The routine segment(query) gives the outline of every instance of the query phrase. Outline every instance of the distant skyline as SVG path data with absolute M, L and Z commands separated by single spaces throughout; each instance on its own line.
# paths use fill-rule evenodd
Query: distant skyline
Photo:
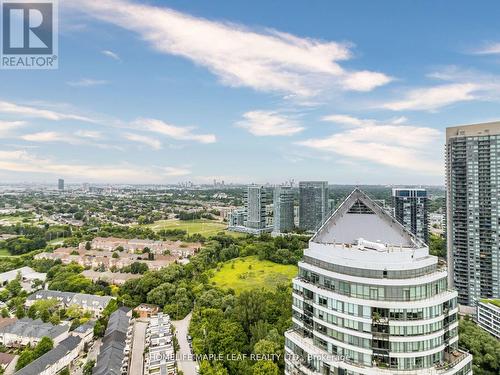
M 60 0 L 59 70 L 52 71 L 0 71 L 0 181 L 57 183 L 59 177 L 71 183 L 171 184 L 186 181 L 210 185 L 214 179 L 235 183 L 279 183 L 288 180 L 327 180 L 331 184 L 444 185 L 444 129 L 449 126 L 500 120 L 500 32 L 497 19 L 500 3 L 485 0 L 480 6 L 466 1 L 445 2 L 356 1 L 346 2 L 233 2 L 217 1 Z

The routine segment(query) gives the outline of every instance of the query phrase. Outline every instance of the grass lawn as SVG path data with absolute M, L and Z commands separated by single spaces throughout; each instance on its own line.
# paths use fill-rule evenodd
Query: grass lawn
M 171 220 L 161 220 L 146 226 L 155 231 L 166 230 L 179 229 L 187 231 L 189 235 L 197 233 L 207 237 L 210 236 L 215 235 L 220 232 L 225 232 L 227 225 L 218 221 L 204 220 L 203 219 L 199 220 L 183 221 L 175 219 Z
M 28 222 L 31 222 L 33 218 L 32 216 L 16 216 L 4 215 L 0 215 L 0 223 L 1 223 L 5 225 L 14 225 L 18 223 L 22 223 L 25 219 L 28 219 Z
M 243 291 L 258 288 L 273 288 L 278 284 L 291 282 L 291 279 L 297 275 L 298 271 L 298 267 L 293 265 L 285 265 L 277 264 L 267 260 L 263 261 L 259 260 L 255 255 L 249 257 L 239 258 L 224 263 L 220 271 L 216 271 L 215 275 L 209 280 L 221 288 L 233 288 L 238 295 Z M 231 267 L 234 262 L 234 268 Z
M 1 248 L 0 251 L 0 257 L 11 256 L 12 256 L 8 251 L 7 249 L 3 248 Z

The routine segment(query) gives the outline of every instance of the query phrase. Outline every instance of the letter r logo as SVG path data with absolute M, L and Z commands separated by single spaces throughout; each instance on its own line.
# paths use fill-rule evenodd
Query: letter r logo
M 19 55 L 49 55 L 53 53 L 53 4 L 50 2 L 34 2 L 30 3 L 26 2 L 5 0 L 2 4 L 2 42 L 4 55 L 12 54 Z

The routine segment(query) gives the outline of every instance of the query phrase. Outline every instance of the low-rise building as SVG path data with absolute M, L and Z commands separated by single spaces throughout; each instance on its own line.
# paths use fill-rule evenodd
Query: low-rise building
M 134 311 L 141 319 L 150 318 L 153 316 L 157 315 L 160 311 L 160 307 L 156 305 L 150 304 L 141 304 L 134 309 Z
M 86 323 L 79 326 L 73 331 L 72 330 L 72 335 L 80 337 L 84 342 L 89 343 L 91 342 L 93 338 L 95 322 L 94 321 L 90 321 Z
M 102 272 L 90 270 L 84 270 L 82 273 L 83 276 L 92 280 L 93 282 L 102 281 L 106 282 L 110 284 L 119 285 L 123 285 L 126 281 L 142 277 L 142 275 L 140 274 L 125 273 L 108 271 Z
M 0 284 L 4 285 L 9 282 L 14 280 L 19 277 L 21 285 L 25 291 L 30 292 L 34 289 L 32 284 L 37 280 L 39 281 L 40 287 L 46 279 L 46 274 L 37 272 L 29 267 L 22 267 L 20 268 L 2 273 L 0 273 Z
M 72 305 L 76 305 L 87 311 L 89 311 L 96 317 L 100 317 L 103 311 L 114 298 L 109 296 L 100 296 L 87 294 L 67 292 L 63 292 L 51 290 L 40 290 L 27 297 L 26 302 L 26 306 L 29 307 L 39 300 L 56 299 L 60 305 L 67 308 Z
M 159 314 L 151 318 L 146 332 L 146 343 L 147 351 L 145 355 L 144 375 L 152 375 L 156 374 L 169 375 L 173 375 L 177 374 L 175 362 L 175 351 L 173 343 L 173 336 L 170 318 L 169 316 L 162 313 Z
M 500 300 L 483 299 L 478 303 L 477 308 L 477 314 L 476 318 L 479 326 L 494 336 L 498 339 L 500 339 Z
M 63 369 L 71 364 L 78 357 L 80 352 L 83 350 L 84 344 L 83 340 L 79 337 L 75 336 L 69 336 L 52 349 L 23 368 L 15 373 L 15 375 L 54 375 L 58 373 Z
M 125 307 L 121 307 L 110 315 L 107 327 L 92 374 L 95 375 L 127 375 L 129 368 L 132 331 L 133 327 L 130 323 L 131 321 L 131 310 Z
M 79 248 L 60 248 L 51 253 L 47 252 L 43 252 L 35 255 L 34 259 L 40 259 L 61 260 L 62 264 L 76 263 L 87 268 L 100 269 L 104 271 L 115 270 L 120 270 L 137 262 L 146 264 L 149 270 L 158 270 L 178 261 L 185 259 L 181 256 L 169 254 L 168 255 L 158 254 L 154 254 L 154 259 L 149 259 L 148 254 L 140 254 L 102 250 L 87 250 Z M 119 256 L 113 255 L 115 252 Z
M 121 247 L 125 251 L 130 253 L 141 252 L 147 247 L 151 253 L 160 254 L 167 252 L 177 257 L 186 257 L 194 255 L 202 247 L 201 243 L 187 243 L 180 241 L 159 241 L 143 239 L 129 239 L 110 237 L 95 237 L 90 243 L 91 249 L 95 250 L 100 249 L 100 250 L 113 251 Z M 79 249 L 85 249 L 86 243 L 84 242 L 79 244 Z
M 7 374 L 13 374 L 15 370 L 15 364 L 16 366 L 18 356 L 16 355 L 5 353 L 0 352 L 0 366 L 3 370 L 4 372 L 2 373 Z
M 44 337 L 50 337 L 56 345 L 67 337 L 68 337 L 69 327 L 68 325 L 53 325 L 49 323 L 44 323 L 41 319 L 34 320 L 27 318 L 13 321 L 4 326 L 0 327 L 0 344 L 1 344 L 7 347 L 23 347 L 29 345 L 34 346 Z

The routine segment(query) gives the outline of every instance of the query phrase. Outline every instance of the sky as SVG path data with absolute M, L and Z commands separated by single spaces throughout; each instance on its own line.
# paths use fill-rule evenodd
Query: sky
M 237 183 L 279 183 L 289 180 L 326 180 L 333 184 L 373 184 L 444 185 L 444 132 L 447 126 L 500 120 L 500 29 L 498 25 L 499 1 L 482 1 L 481 6 L 469 1 L 268 1 L 221 1 L 59 0 L 59 68 L 55 70 L 0 70 L 0 182 L 56 182 L 57 177 L 72 182 L 163 184 L 182 182 L 211 183 L 214 179 Z

